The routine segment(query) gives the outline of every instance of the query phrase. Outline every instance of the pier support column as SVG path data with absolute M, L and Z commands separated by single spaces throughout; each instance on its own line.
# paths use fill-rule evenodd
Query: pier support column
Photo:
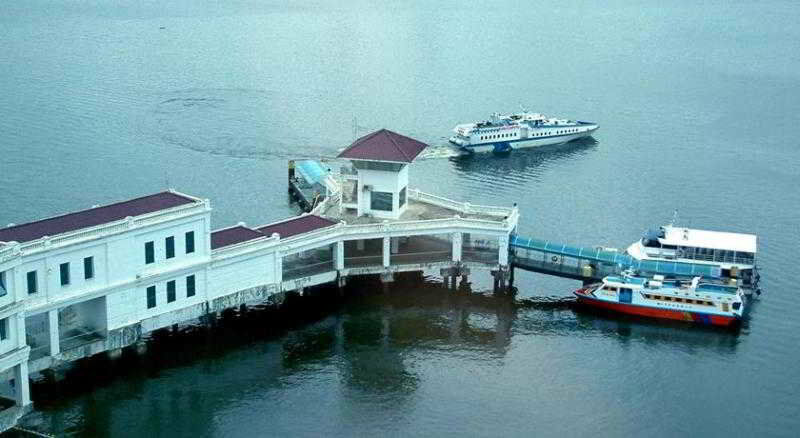
M 500 266 L 507 266 L 509 257 L 509 235 L 505 235 L 498 238 L 498 252 L 499 250 L 498 259 Z
M 49 311 L 48 312 L 48 324 L 50 343 L 50 356 L 56 357 L 60 352 L 59 320 L 58 309 L 54 309 Z
M 390 237 L 384 237 L 383 240 L 382 250 L 383 258 L 383 267 L 390 267 L 390 262 L 391 246 Z
M 340 271 L 344 269 L 344 241 L 338 241 L 335 245 L 335 268 Z
M 14 367 L 15 393 L 15 401 L 18 406 L 26 406 L 31 403 L 29 386 L 28 365 L 27 361 L 23 361 L 18 365 Z
M 458 232 L 454 232 L 456 233 L 452 233 L 452 261 L 456 262 L 460 262 L 462 259 L 462 247 L 463 249 L 462 233 Z

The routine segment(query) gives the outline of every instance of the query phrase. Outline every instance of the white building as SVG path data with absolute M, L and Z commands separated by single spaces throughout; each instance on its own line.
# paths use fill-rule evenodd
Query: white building
M 0 426 L 10 427 L 30 404 L 27 375 L 105 351 L 115 351 L 141 341 L 146 333 L 250 302 L 260 302 L 278 293 L 336 281 L 341 285 L 349 275 L 378 274 L 390 281 L 394 272 L 439 268 L 453 276 L 465 274 L 471 268 L 486 268 L 501 273 L 508 269 L 508 239 L 518 220 L 517 208 L 477 206 L 441 198 L 408 188 L 408 165 L 426 145 L 383 129 L 351 146 L 341 155 L 354 161 L 354 170 L 348 170 L 337 180 L 326 180 L 333 193 L 313 213 L 253 228 L 243 224 L 211 232 L 209 201 L 170 191 L 0 229 L 0 395 L 10 400 L 0 414 Z M 342 194 L 347 181 L 356 186 L 356 203 L 347 204 Z

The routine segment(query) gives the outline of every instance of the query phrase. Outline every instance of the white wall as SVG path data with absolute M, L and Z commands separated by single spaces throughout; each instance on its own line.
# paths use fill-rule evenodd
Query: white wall
M 223 260 L 212 263 L 209 269 L 208 294 L 209 300 L 254 287 L 277 283 L 276 271 L 278 265 L 274 251 L 260 255 L 255 256 L 249 255 L 241 256 L 228 260 Z
M 151 281 L 142 281 L 134 286 L 113 294 L 109 294 L 106 298 L 107 330 L 111 330 L 136 323 L 151 317 L 201 303 L 206 300 L 206 272 L 204 268 L 195 270 L 184 270 L 174 275 L 165 275 Z M 156 306 L 152 308 L 147 308 L 147 288 L 151 286 L 156 286 Z M 176 299 L 172 302 L 167 301 L 167 282 L 171 280 L 175 280 L 176 288 Z M 195 295 L 187 298 L 186 276 L 195 275 Z
M 363 169 L 358 169 L 359 209 L 359 214 L 367 213 L 377 217 L 381 217 L 395 219 L 399 217 L 405 209 L 407 204 L 401 209 L 399 207 L 399 192 L 408 185 L 408 166 L 406 165 L 398 172 L 393 172 Z M 372 192 L 390 192 L 393 196 L 393 211 L 371 210 L 371 196 Z M 362 190 L 365 185 L 371 186 L 371 190 L 366 191 Z

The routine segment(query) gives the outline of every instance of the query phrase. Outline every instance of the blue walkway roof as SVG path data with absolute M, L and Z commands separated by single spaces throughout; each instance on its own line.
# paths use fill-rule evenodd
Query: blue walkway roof
M 313 184 L 317 183 L 322 184 L 328 172 L 322 165 L 321 163 L 315 160 L 302 160 L 296 162 L 296 168 L 297 170 L 309 184 Z
M 677 262 L 655 261 L 638 260 L 627 254 L 613 251 L 604 251 L 596 248 L 571 246 L 539 239 L 527 238 L 516 235 L 512 235 L 510 243 L 511 247 L 531 250 L 569 257 L 606 263 L 610 263 L 632 268 L 639 271 L 665 275 L 698 276 L 717 278 L 721 278 L 721 270 L 719 266 Z

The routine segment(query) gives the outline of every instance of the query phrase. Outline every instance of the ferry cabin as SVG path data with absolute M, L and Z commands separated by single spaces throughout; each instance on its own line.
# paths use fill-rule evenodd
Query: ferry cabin
M 628 254 L 639 260 L 653 260 L 676 261 L 720 266 L 723 278 L 732 278 L 741 279 L 744 286 L 753 287 L 757 285 L 758 275 L 756 271 L 755 257 L 757 250 L 757 236 L 749 234 L 730 233 L 692 229 L 667 225 L 656 231 L 650 231 L 639 241 L 631 245 L 627 250 Z

